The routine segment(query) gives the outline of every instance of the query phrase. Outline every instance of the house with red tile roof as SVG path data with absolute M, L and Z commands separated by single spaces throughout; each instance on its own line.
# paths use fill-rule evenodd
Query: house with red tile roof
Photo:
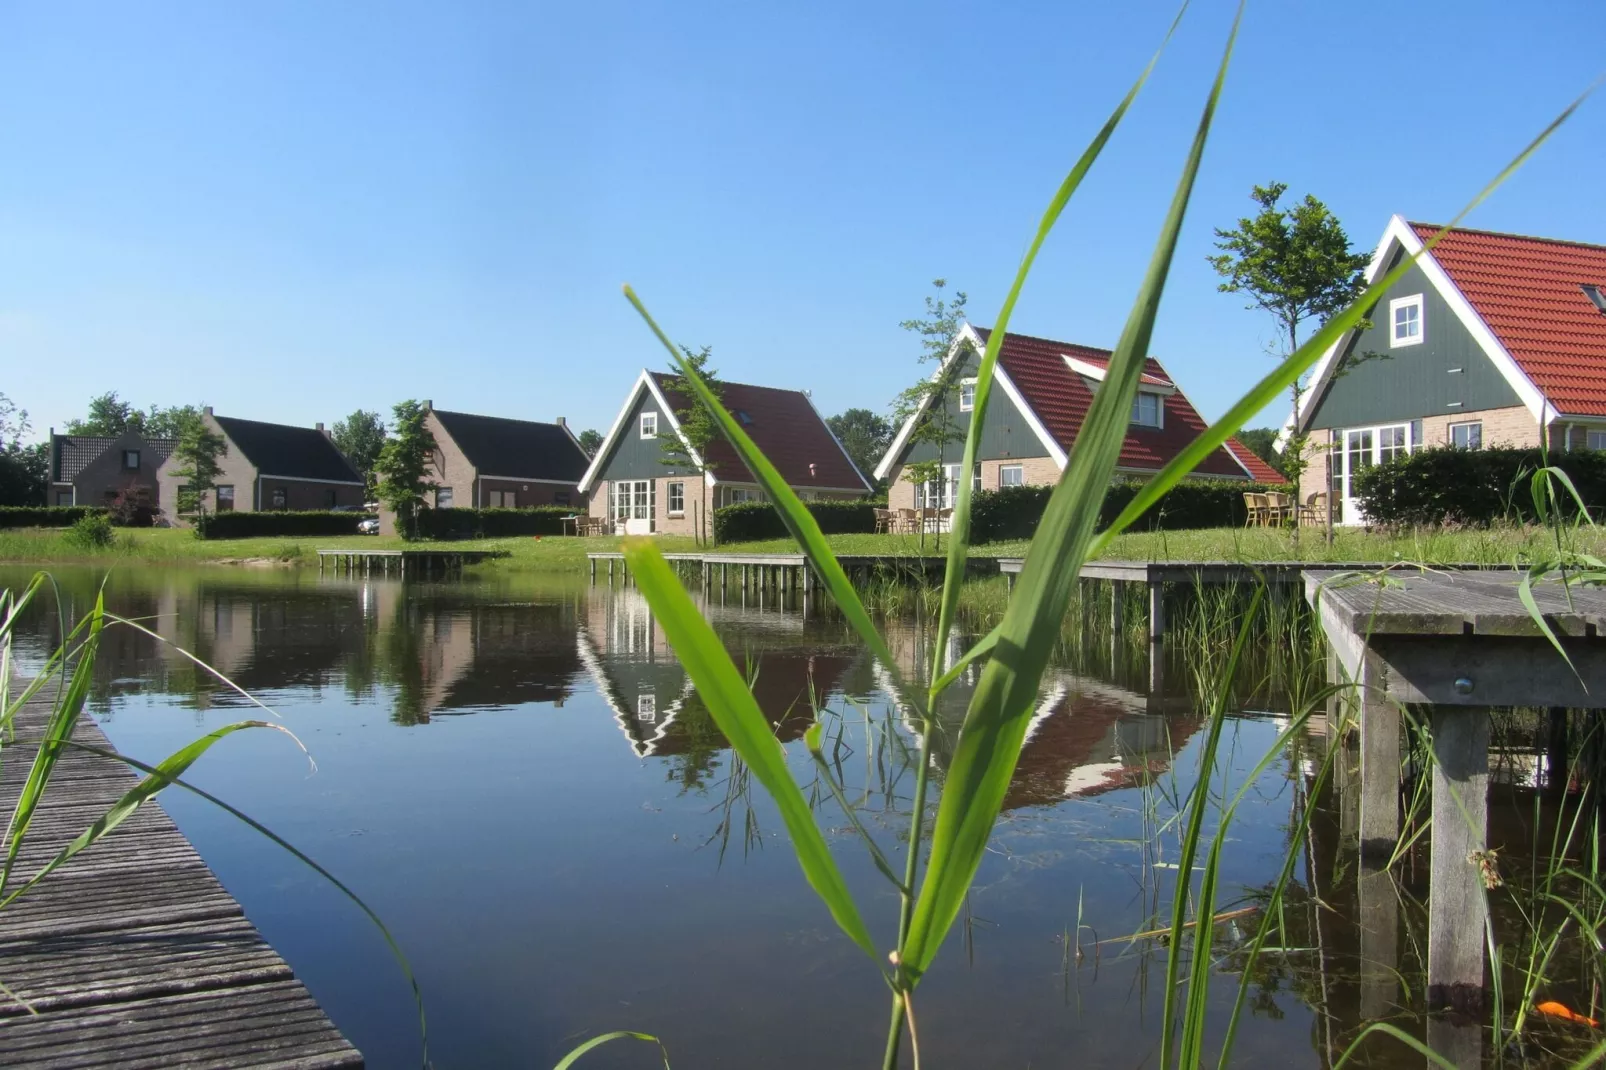
M 1472 230 L 1451 231 L 1428 253 L 1423 245 L 1443 228 L 1392 217 L 1366 273 L 1369 282 L 1416 253 L 1422 256 L 1368 311 L 1369 327 L 1342 336 L 1316 365 L 1310 386 L 1290 420 L 1309 435 L 1310 462 L 1302 480 L 1303 495 L 1333 487 L 1337 523 L 1356 524 L 1364 520 L 1352 495 L 1352 480 L 1363 468 L 1424 447 L 1537 446 L 1543 441 L 1552 449 L 1606 448 L 1606 246 Z
M 708 445 L 706 458 L 691 447 L 681 428 L 681 418 L 697 403 L 683 388 L 679 376 L 643 370 L 627 395 L 617 417 L 580 482 L 578 491 L 589 496 L 591 516 L 610 519 L 615 532 L 633 534 L 663 533 L 692 534 L 709 529 L 708 514 L 721 506 L 764 498 L 757 481 L 731 445 L 721 436 Z M 872 489 L 803 391 L 720 381 L 723 404 L 795 492 L 804 500 L 864 497 Z M 664 449 L 664 436 L 678 438 L 680 457 Z
M 1108 367 L 1112 352 L 1078 344 L 1009 333 L 1000 347 L 993 392 L 983 419 L 976 471 L 972 474 L 975 490 L 1056 483 Z M 1118 463 L 1117 475 L 1139 478 L 1155 475 L 1208 426 L 1158 360 L 1148 358 Z M 923 406 L 906 420 L 874 473 L 889 484 L 889 505 L 894 508 L 951 508 L 957 495 L 962 444 L 950 444 L 940 457 L 933 443 L 910 441 L 918 421 L 931 417 Z M 975 370 L 991 330 L 966 324 L 948 360 L 965 360 L 958 389 L 948 398 L 950 426 L 963 430 L 971 419 Z M 1281 475 L 1235 439 L 1206 457 L 1193 476 L 1242 481 L 1283 482 Z M 905 472 L 908 464 L 944 460 L 944 478 L 929 484 L 914 484 Z

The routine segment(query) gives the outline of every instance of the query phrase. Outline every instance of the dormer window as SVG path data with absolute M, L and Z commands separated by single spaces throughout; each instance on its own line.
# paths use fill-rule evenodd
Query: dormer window
M 640 417 L 640 438 L 645 439 L 652 439 L 657 437 L 658 431 L 658 414 L 654 412 L 643 412 Z
M 1131 421 L 1136 426 L 1155 428 L 1163 428 L 1163 400 L 1160 395 L 1141 390 L 1134 398 Z
M 1606 286 L 1591 284 L 1582 284 L 1581 288 L 1597 309 L 1606 314 Z
M 977 379 L 973 378 L 961 379 L 959 386 L 959 408 L 961 412 L 968 412 L 973 411 L 974 405 Z
M 1391 348 L 1398 348 L 1423 343 L 1424 337 L 1423 294 L 1418 294 L 1392 300 L 1389 306 L 1389 315 Z

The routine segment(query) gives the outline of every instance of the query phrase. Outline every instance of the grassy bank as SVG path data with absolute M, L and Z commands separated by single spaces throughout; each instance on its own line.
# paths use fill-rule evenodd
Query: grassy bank
M 1133 533 L 1118 538 L 1104 556 L 1117 559 L 1208 561 L 1271 561 L 1282 560 L 1498 564 L 1527 561 L 1546 554 L 1555 544 L 1545 529 L 1504 525 L 1486 529 L 1438 530 L 1393 534 L 1341 528 L 1329 546 L 1322 532 L 1306 529 L 1298 534 L 1267 529 L 1218 529 Z M 120 530 L 114 547 L 92 552 L 70 544 L 59 529 L 23 529 L 0 533 L 0 561 L 20 563 L 71 562 L 149 564 L 222 564 L 273 567 L 316 567 L 317 548 L 387 549 L 438 544 L 405 544 L 398 539 L 356 536 L 330 537 L 276 537 L 203 541 L 180 529 Z M 511 556 L 488 567 L 516 571 L 578 571 L 584 569 L 587 553 L 619 550 L 621 538 L 515 537 L 451 542 L 451 548 L 505 550 Z M 831 548 L 839 555 L 897 555 L 936 554 L 946 549 L 934 536 L 862 535 L 830 535 Z M 1568 535 L 1573 548 L 1606 557 L 1606 531 L 1585 528 Z M 796 547 L 789 539 L 723 545 L 724 552 L 794 552 Z M 1025 542 L 1002 542 L 971 548 L 972 557 L 1018 557 L 1025 553 Z M 658 542 L 667 553 L 695 551 L 691 538 L 665 535 Z

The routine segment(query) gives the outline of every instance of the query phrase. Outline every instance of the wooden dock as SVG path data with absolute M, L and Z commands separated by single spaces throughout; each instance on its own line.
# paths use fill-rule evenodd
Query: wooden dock
M 55 872 L 0 913 L 0 982 L 28 1006 L 0 992 L 0 1065 L 10 1069 L 255 1067 L 301 1070 L 363 1066 L 362 1055 L 334 1026 L 282 958 L 269 946 L 158 804 L 150 801 L 109 835 Z M 24 881 L 129 790 L 136 780 L 123 763 L 68 748 L 61 757 L 19 856 L 16 874 Z M 0 771 L 0 807 L 11 814 L 37 748 L 24 743 L 6 747 Z M 41 738 L 50 706 L 37 698 L 20 711 L 15 727 L 18 740 Z M 93 745 L 110 746 L 100 728 L 85 713 L 74 738 Z
M 317 549 L 320 574 L 328 567 L 335 574 L 360 575 L 396 575 L 402 578 L 459 575 L 466 566 L 508 556 L 506 550 L 459 550 L 437 549 L 355 550 L 343 549 Z

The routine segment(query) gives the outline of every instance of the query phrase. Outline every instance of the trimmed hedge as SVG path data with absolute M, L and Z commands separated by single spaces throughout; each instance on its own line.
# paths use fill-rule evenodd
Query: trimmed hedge
M 13 507 L 0 507 L 0 528 L 49 527 L 67 528 L 89 515 L 107 513 L 103 507 L 77 506 L 17 506 Z
M 484 509 L 458 508 L 426 509 L 419 511 L 417 533 L 420 538 L 449 540 L 454 539 L 557 535 L 564 534 L 562 518 L 584 514 L 584 510 L 566 506 L 541 506 L 521 509 L 495 508 Z
M 1164 494 L 1135 524 L 1133 530 L 1170 530 L 1243 526 L 1247 515 L 1243 495 L 1250 492 L 1278 491 L 1292 493 L 1288 485 L 1271 485 L 1221 480 L 1195 480 L 1180 483 Z M 1054 487 L 1045 485 L 983 490 L 974 496 L 971 539 L 975 543 L 1030 539 L 1035 532 Z M 1098 522 L 1101 529 L 1111 524 L 1144 484 L 1135 480 L 1123 480 L 1112 483 L 1103 501 Z
M 1531 476 L 1548 462 L 1539 449 L 1499 448 L 1472 450 L 1436 446 L 1377 465 L 1354 477 L 1353 488 L 1369 523 L 1385 526 L 1485 525 L 1500 520 L 1531 522 L 1537 519 L 1532 492 Z M 1548 464 L 1567 473 L 1589 511 L 1597 516 L 1606 504 L 1606 451 L 1580 451 L 1550 454 Z M 1554 488 L 1561 500 L 1563 516 L 1577 517 L 1577 503 L 1558 480 Z
M 717 508 L 714 512 L 714 538 L 719 543 L 752 541 L 788 537 L 788 532 L 778 512 L 769 502 L 746 502 Z M 818 500 L 805 503 L 824 534 L 874 533 L 875 528 L 874 508 L 885 507 L 885 502 L 862 499 L 844 500 Z
M 200 538 L 209 540 L 275 536 L 332 536 L 357 534 L 360 521 L 371 518 L 373 514 L 354 512 L 310 511 L 299 512 L 287 511 L 230 512 L 212 513 L 196 518 L 196 531 Z

